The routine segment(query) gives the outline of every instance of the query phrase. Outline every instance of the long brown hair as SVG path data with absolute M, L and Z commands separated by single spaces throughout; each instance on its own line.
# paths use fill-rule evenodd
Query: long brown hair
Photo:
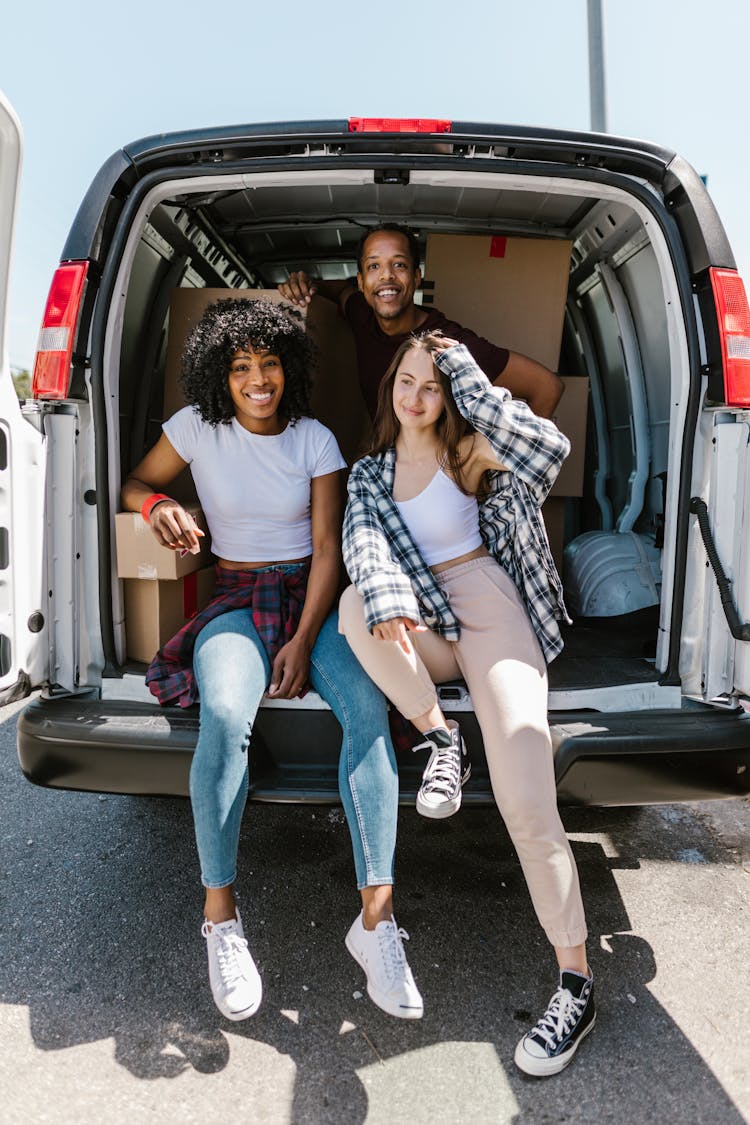
M 403 357 L 412 350 L 425 351 L 431 355 L 432 351 L 443 343 L 444 338 L 441 332 L 413 334 L 399 346 L 379 385 L 376 412 L 373 427 L 373 439 L 369 454 L 381 454 L 395 444 L 401 428 L 393 407 L 393 389 L 397 372 Z M 471 494 L 465 485 L 463 470 L 471 450 L 471 446 L 463 455 L 458 448 L 463 438 L 475 432 L 472 426 L 459 412 L 452 394 L 450 378 L 433 364 L 438 383 L 443 393 L 444 409 L 436 424 L 436 435 L 440 452 L 459 488 L 467 494 Z

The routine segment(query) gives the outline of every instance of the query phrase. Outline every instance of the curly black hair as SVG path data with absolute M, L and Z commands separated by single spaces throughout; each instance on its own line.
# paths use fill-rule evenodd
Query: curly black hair
M 301 417 L 310 415 L 311 372 L 314 361 L 314 348 L 303 327 L 301 314 L 295 309 L 278 305 L 264 299 L 224 298 L 210 304 L 187 337 L 182 356 L 180 382 L 187 403 L 196 407 L 202 419 L 213 426 L 230 423 L 236 412 L 228 387 L 228 374 L 235 351 L 250 346 L 267 349 L 279 357 L 284 371 L 284 389 L 278 410 L 292 426 Z

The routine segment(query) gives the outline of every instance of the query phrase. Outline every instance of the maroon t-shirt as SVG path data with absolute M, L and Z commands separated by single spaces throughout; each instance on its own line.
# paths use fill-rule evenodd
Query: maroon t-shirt
M 407 339 L 410 334 L 386 335 L 379 327 L 373 311 L 360 291 L 356 291 L 348 299 L 344 307 L 344 314 L 354 333 L 360 385 L 370 417 L 375 418 L 378 388 L 382 378 L 399 346 Z M 449 320 L 436 308 L 424 309 L 428 317 L 419 327 L 418 332 L 430 332 L 438 330 L 448 337 L 458 341 L 467 347 L 479 366 L 493 382 L 508 364 L 509 350 L 497 346 L 455 322 Z

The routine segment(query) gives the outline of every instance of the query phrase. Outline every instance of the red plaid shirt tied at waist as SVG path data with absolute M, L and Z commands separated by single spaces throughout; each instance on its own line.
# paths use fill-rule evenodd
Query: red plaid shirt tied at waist
M 309 564 L 280 564 L 256 570 L 230 570 L 216 565 L 216 588 L 212 600 L 183 626 L 156 654 L 146 673 L 146 683 L 160 704 L 187 707 L 198 700 L 198 690 L 192 667 L 195 642 L 202 629 L 213 619 L 232 610 L 247 608 L 251 610 L 253 621 L 271 665 L 280 650 L 296 634 L 306 595 Z

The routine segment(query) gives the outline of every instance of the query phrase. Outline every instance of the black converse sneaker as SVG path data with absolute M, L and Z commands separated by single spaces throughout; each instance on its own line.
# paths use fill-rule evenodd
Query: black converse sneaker
M 570 1063 L 581 1041 L 593 1028 L 596 1017 L 594 998 L 593 976 L 587 977 L 573 971 L 561 971 L 559 987 L 553 995 L 544 1015 L 519 1043 L 514 1056 L 516 1065 L 527 1074 L 535 1076 L 545 1076 L 558 1073 Z
M 426 732 L 424 741 L 412 749 L 429 749 L 431 753 L 416 800 L 416 808 L 421 815 L 431 818 L 446 818 L 457 812 L 461 805 L 463 784 L 468 780 L 471 770 L 467 749 L 454 720 L 448 720 L 448 727 L 438 727 Z

